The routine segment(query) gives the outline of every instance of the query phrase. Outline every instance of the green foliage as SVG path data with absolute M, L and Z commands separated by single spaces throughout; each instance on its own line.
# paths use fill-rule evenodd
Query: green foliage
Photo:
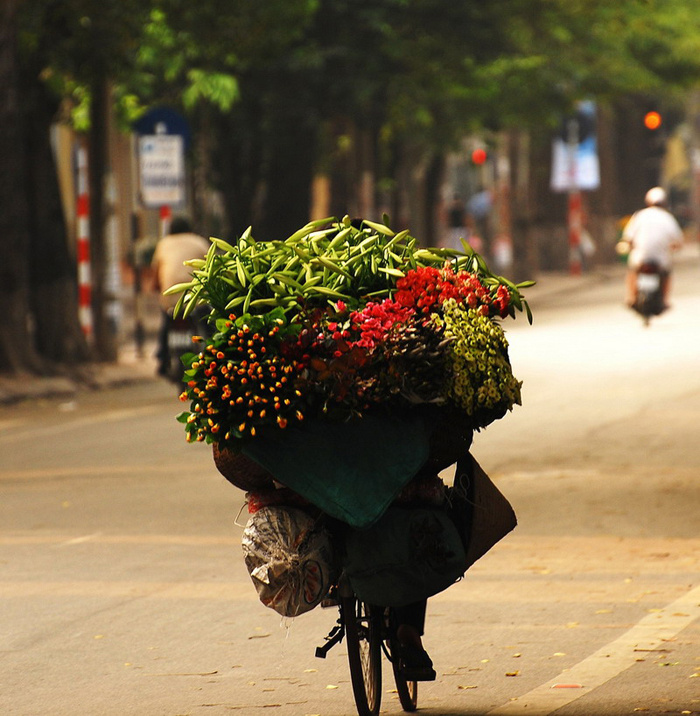
M 22 43 L 28 53 L 41 55 L 46 78 L 60 94 L 73 97 L 78 106 L 90 99 L 86 91 L 95 75 L 105 72 L 115 83 L 127 118 L 149 103 L 166 102 L 191 110 L 204 101 L 227 113 L 241 96 L 241 77 L 259 77 L 260 83 L 246 90 L 262 94 L 279 91 L 275 77 L 312 92 L 311 115 L 322 119 L 343 114 L 357 122 L 385 125 L 384 137 L 410 136 L 440 147 L 475 126 L 538 123 L 577 97 L 670 89 L 695 81 L 700 69 L 700 8 L 683 0 L 512 0 L 506 3 L 445 3 L 440 0 L 265 0 L 202 0 L 195 4 L 181 0 L 34 0 L 21 6 Z

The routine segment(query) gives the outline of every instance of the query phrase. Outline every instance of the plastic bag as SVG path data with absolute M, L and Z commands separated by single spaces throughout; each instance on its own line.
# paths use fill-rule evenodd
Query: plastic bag
M 332 545 L 329 535 L 309 514 L 297 508 L 286 506 L 274 505 L 261 508 L 251 516 L 243 532 L 242 545 L 246 565 L 261 602 L 285 617 L 294 617 L 311 610 L 323 600 L 334 581 L 335 574 Z

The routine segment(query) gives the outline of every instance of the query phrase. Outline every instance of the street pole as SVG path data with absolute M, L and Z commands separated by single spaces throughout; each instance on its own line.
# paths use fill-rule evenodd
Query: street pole
M 76 209 L 77 219 L 77 263 L 79 302 L 78 313 L 79 321 L 83 334 L 88 342 L 93 342 L 92 288 L 89 223 L 90 219 L 87 150 L 81 145 L 77 149 L 77 205 Z
M 568 205 L 569 267 L 571 275 L 580 275 L 582 271 L 581 254 L 582 208 L 582 195 L 578 185 L 578 178 L 577 155 L 579 139 L 579 131 L 578 120 L 572 117 L 568 120 L 567 127 L 568 164 L 569 174 Z

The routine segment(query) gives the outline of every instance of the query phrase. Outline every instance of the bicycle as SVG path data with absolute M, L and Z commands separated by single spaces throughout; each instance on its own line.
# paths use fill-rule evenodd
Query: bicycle
M 378 716 L 381 704 L 382 672 L 382 651 L 391 664 L 399 700 L 404 711 L 411 712 L 417 710 L 418 682 L 406 679 L 401 673 L 398 662 L 398 642 L 393 614 L 390 608 L 367 604 L 356 596 L 346 581 L 341 580 L 334 595 L 339 611 L 339 617 L 336 625 L 326 637 L 326 643 L 316 649 L 316 657 L 324 659 L 331 648 L 346 638 L 349 665 L 354 698 L 359 716 Z

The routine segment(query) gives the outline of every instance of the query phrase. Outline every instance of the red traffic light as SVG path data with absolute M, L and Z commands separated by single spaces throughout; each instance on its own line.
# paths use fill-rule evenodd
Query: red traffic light
M 654 111 L 650 111 L 645 114 L 644 119 L 644 124 L 647 129 L 652 130 L 656 130 L 661 126 L 662 122 L 662 117 L 658 112 Z
M 487 157 L 487 153 L 485 149 L 481 148 L 477 148 L 472 151 L 471 158 L 472 162 L 476 165 L 483 165 L 486 161 Z

